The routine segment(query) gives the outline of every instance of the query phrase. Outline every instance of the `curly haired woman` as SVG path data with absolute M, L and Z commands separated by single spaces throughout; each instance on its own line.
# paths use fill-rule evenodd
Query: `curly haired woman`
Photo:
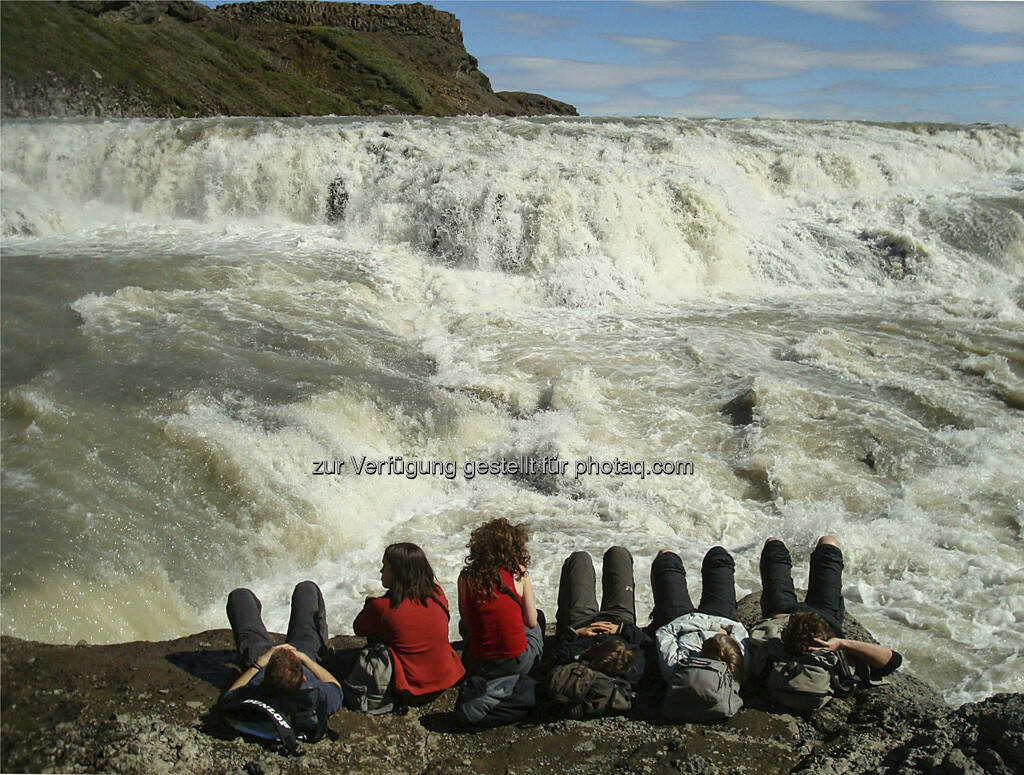
M 460 627 L 469 646 L 462 656 L 470 673 L 487 678 L 528 673 L 543 651 L 543 628 L 540 623 L 531 580 L 527 568 L 530 558 L 526 548 L 528 537 L 524 524 L 512 524 L 502 517 L 482 524 L 472 531 L 468 546 L 469 554 L 458 580 Z

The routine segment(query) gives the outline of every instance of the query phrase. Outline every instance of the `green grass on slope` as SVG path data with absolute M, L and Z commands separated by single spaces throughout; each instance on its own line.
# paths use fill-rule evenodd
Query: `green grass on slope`
M 166 16 L 153 24 L 133 24 L 102 20 L 61 3 L 3 2 L 0 6 L 2 29 L 0 59 L 3 75 L 27 87 L 49 84 L 54 74 L 70 85 L 87 84 L 92 88 L 122 89 L 139 94 L 156 109 L 185 114 L 204 109 L 227 114 L 283 115 L 368 112 L 359 102 L 314 86 L 301 75 L 276 67 L 267 58 L 198 24 L 187 24 Z M 425 98 L 414 85 L 402 80 L 400 70 L 381 59 L 380 70 L 423 104 Z

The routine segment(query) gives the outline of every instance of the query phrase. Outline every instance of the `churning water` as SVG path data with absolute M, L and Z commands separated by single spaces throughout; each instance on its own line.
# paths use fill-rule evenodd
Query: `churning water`
M 2 621 L 4 634 L 58 642 L 162 638 L 226 625 L 222 604 L 231 587 L 248 584 L 263 598 L 270 628 L 284 628 L 291 584 L 312 577 L 325 589 L 333 632 L 346 631 L 364 596 L 378 591 L 379 557 L 387 543 L 408 539 L 423 544 L 451 598 L 470 529 L 494 515 L 529 521 L 539 602 L 553 615 L 560 562 L 570 551 L 624 544 L 636 555 L 639 614 L 649 612 L 648 562 L 663 545 L 679 549 L 698 588 L 700 557 L 714 543 L 735 552 L 740 593 L 756 590 L 759 546 L 771 534 L 790 543 L 800 584 L 815 536 L 834 532 L 845 545 L 847 608 L 955 703 L 1024 685 L 1024 144 L 1017 128 L 733 120 L 478 120 L 259 119 L 6 122 L 2 129 L 3 409 Z M 720 410 L 748 390 L 748 414 Z M 538 461 L 535 473 L 508 470 L 523 457 Z

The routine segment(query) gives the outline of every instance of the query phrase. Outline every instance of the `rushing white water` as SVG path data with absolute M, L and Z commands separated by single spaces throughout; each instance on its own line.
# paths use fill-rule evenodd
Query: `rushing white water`
M 662 545 L 680 550 L 699 592 L 699 558 L 715 542 L 736 553 L 739 592 L 756 590 L 759 544 L 771 534 L 789 541 L 801 581 L 815 536 L 835 532 L 845 546 L 847 607 L 954 703 L 1024 686 L 1024 149 L 1021 130 L 1005 127 L 703 120 L 229 120 L 5 123 L 2 130 L 3 406 L 2 627 L 6 634 L 59 642 L 160 638 L 225 625 L 222 601 L 236 584 L 256 589 L 271 628 L 283 628 L 291 584 L 308 576 L 323 586 L 334 632 L 343 631 L 377 583 L 380 551 L 393 540 L 423 544 L 451 597 L 470 529 L 494 515 L 528 521 L 540 604 L 553 614 L 560 563 L 570 551 L 624 544 L 636 555 L 640 617 L 649 612 L 648 562 Z M 564 475 L 465 475 L 464 462 L 556 456 L 570 464 Z M 455 476 L 354 473 L 351 458 L 454 461 Z M 691 474 L 575 474 L 575 461 L 692 462 Z M 721 408 L 749 388 L 757 394 L 750 423 L 734 425 Z M 317 461 L 347 461 L 340 474 L 314 475 Z

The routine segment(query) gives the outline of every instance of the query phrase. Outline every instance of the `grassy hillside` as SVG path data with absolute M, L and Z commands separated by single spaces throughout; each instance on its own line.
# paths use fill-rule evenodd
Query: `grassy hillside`
M 289 24 L 237 6 L 231 13 L 219 13 L 193 3 L 80 3 L 4 2 L 0 5 L 2 41 L 0 48 L 4 116 L 47 115 L 138 115 L 142 116 L 379 114 L 384 113 L 447 115 L 462 113 L 524 113 L 520 104 L 495 95 L 473 59 L 457 44 L 425 34 L 370 32 L 318 25 Z M 420 16 L 432 13 L 432 9 L 417 8 Z

